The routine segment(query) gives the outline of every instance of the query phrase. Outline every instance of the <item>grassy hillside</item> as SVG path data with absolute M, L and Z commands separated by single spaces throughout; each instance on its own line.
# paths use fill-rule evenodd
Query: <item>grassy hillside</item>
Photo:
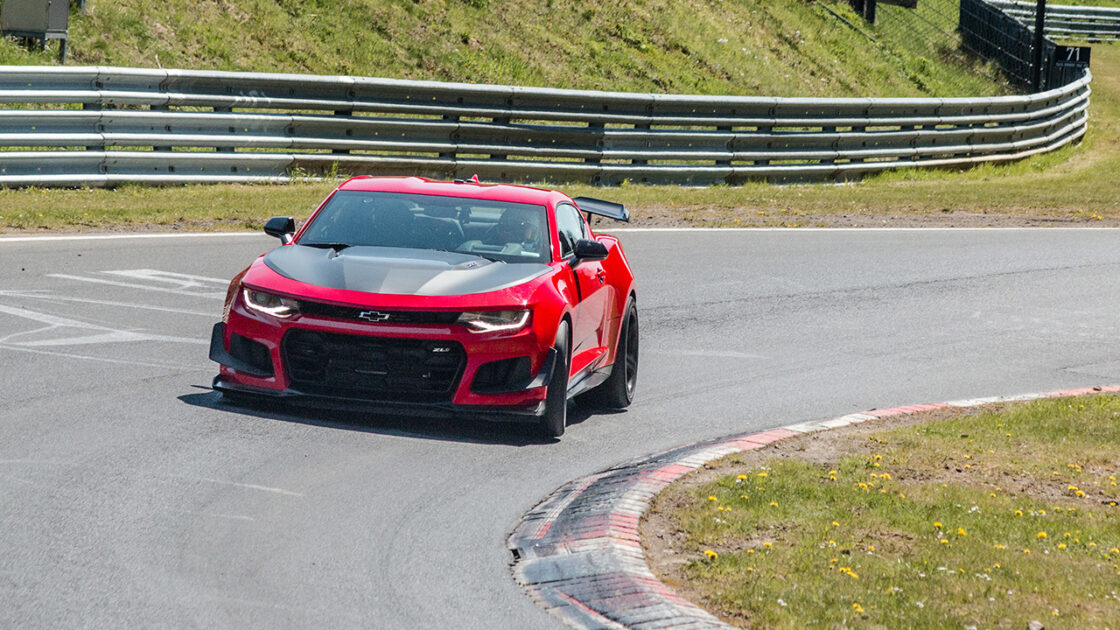
M 994 70 L 970 60 L 936 58 L 929 50 L 914 51 L 905 31 L 877 33 L 860 22 L 842 0 L 588 0 L 576 3 L 551 0 L 103 0 L 88 0 L 85 15 L 75 9 L 71 19 L 70 64 L 85 64 L 338 74 L 564 87 L 687 93 L 821 96 L 979 95 L 1007 92 Z M 54 53 L 28 53 L 11 42 L 0 45 L 0 64 L 53 63 Z M 857 28 L 846 25 L 828 9 L 844 14 Z

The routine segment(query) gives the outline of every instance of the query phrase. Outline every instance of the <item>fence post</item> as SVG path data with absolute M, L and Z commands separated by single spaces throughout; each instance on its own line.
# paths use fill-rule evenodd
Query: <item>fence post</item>
M 1035 22 L 1033 68 L 1033 79 L 1032 83 L 1034 92 L 1040 92 L 1042 89 L 1042 76 L 1043 48 L 1045 37 L 1044 31 L 1046 7 L 1046 0 L 1037 0 L 1035 18 Z

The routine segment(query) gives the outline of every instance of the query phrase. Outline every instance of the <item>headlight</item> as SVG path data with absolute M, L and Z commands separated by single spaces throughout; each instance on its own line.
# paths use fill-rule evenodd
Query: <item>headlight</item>
M 299 301 L 243 287 L 242 294 L 246 306 L 252 310 L 280 318 L 287 318 L 299 313 Z
M 457 323 L 466 326 L 471 332 L 490 332 L 503 331 L 510 332 L 522 329 L 530 322 L 530 310 L 514 310 L 512 311 L 495 311 L 465 312 L 458 318 Z

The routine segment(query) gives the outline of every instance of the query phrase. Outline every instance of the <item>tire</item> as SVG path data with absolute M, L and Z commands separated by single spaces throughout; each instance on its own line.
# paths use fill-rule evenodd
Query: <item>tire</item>
M 540 428 L 546 437 L 557 438 L 564 434 L 567 422 L 567 390 L 570 366 L 569 348 L 570 344 L 570 330 L 567 321 L 562 321 L 558 329 L 556 339 L 553 346 L 557 355 L 547 390 L 545 410 L 544 414 L 540 419 Z
M 633 299 L 628 306 L 620 333 L 615 362 L 609 378 L 593 390 L 594 400 L 600 407 L 612 409 L 622 409 L 628 407 L 633 399 L 637 380 L 639 348 L 639 322 L 636 306 Z

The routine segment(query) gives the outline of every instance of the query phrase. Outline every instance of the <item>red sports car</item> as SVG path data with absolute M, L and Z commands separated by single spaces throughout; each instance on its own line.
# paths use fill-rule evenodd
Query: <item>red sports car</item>
M 531 419 L 552 437 L 565 432 L 568 400 L 584 392 L 605 408 L 626 408 L 633 398 L 638 366 L 639 331 L 633 275 L 618 238 L 593 233 L 581 212 L 626 221 L 629 215 L 623 205 L 522 186 L 481 184 L 477 181 L 440 182 L 421 178 L 357 177 L 344 182 L 329 195 L 297 234 L 292 217 L 274 217 L 264 228 L 283 242 L 235 277 L 229 286 L 222 321 L 214 326 L 209 357 L 221 365 L 213 387 L 232 397 L 247 394 L 346 404 L 393 412 Z

